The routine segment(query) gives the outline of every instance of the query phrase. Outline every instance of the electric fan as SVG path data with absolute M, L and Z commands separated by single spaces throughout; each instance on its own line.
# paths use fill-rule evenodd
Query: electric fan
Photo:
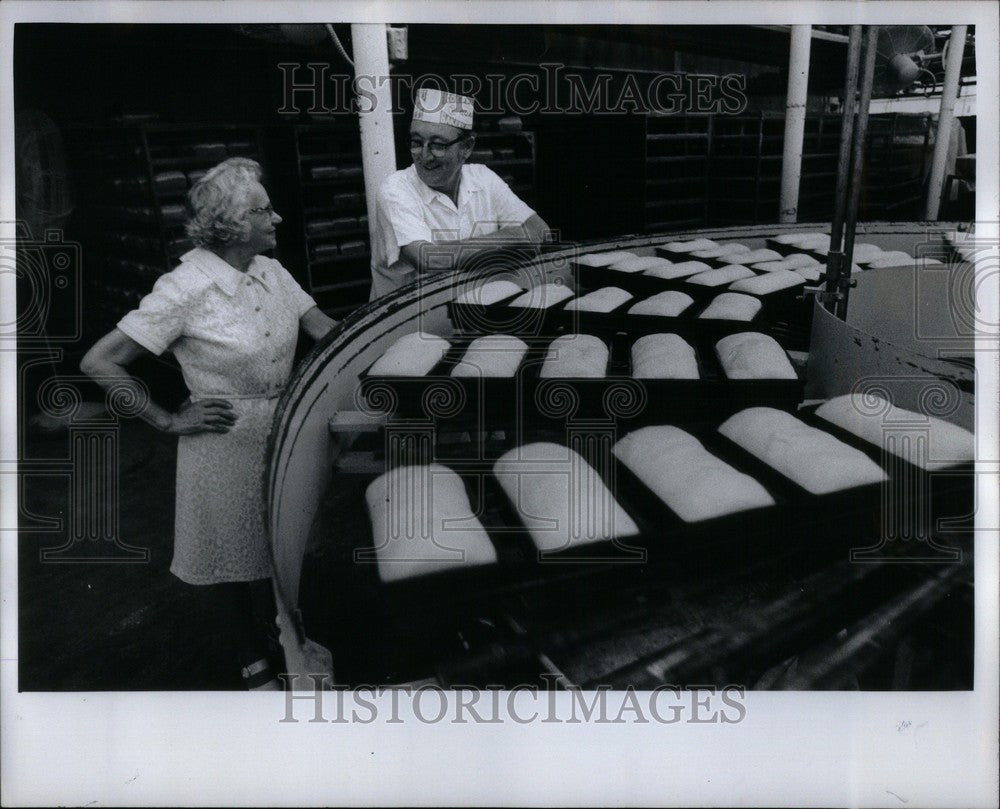
M 928 26 L 884 26 L 879 28 L 876 50 L 876 63 L 873 82 L 875 95 L 884 97 L 895 95 L 921 80 L 929 80 L 932 85 L 936 80 L 934 73 L 927 67 L 935 60 L 940 61 L 942 53 L 936 50 L 935 36 Z

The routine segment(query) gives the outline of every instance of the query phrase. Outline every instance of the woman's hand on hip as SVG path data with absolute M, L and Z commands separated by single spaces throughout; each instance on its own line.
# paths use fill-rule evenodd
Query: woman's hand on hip
M 171 416 L 171 421 L 166 432 L 176 435 L 188 435 L 203 432 L 212 432 L 227 433 L 235 423 L 236 417 L 231 403 L 223 399 L 205 399 L 203 400 L 185 402 L 178 411 Z

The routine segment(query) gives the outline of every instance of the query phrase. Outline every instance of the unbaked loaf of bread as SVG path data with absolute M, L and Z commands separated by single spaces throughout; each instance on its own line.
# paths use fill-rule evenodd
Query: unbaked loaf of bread
M 664 291 L 636 303 L 628 309 L 628 315 L 648 315 L 670 317 L 677 317 L 694 302 L 690 296 L 684 293 L 676 291 Z
M 605 376 L 609 355 L 608 348 L 602 340 L 591 335 L 579 334 L 570 334 L 558 337 L 550 343 L 540 374 L 541 378 L 601 378 Z
M 727 379 L 797 379 L 797 376 L 785 352 L 774 338 L 764 334 L 753 332 L 744 332 L 726 336 L 716 343 L 716 353 Z
M 672 262 L 665 258 L 654 256 L 631 256 L 615 263 L 609 266 L 608 270 L 627 273 L 635 273 L 642 272 L 649 268 L 670 266 Z
M 671 252 L 689 252 L 707 249 L 719 246 L 718 242 L 705 238 L 699 238 L 694 240 L 670 242 L 664 245 L 664 249 Z
M 438 336 L 422 332 L 416 332 L 398 339 L 389 348 L 373 365 L 368 372 L 368 376 L 423 376 L 429 373 L 441 360 L 450 347 L 449 342 Z
M 699 318 L 704 319 L 710 319 L 733 320 L 747 322 L 753 319 L 762 308 L 760 300 L 752 296 L 729 292 L 725 292 L 716 296 L 709 305 L 700 313 Z
M 869 243 L 857 243 L 853 245 L 852 260 L 855 263 L 866 263 L 879 257 L 884 251 L 876 245 Z M 830 251 L 830 246 L 826 244 L 811 249 L 819 255 L 828 255 Z
M 576 298 L 568 303 L 564 309 L 571 310 L 607 313 L 622 305 L 633 297 L 631 293 L 617 287 L 606 287 Z
M 368 485 L 365 497 L 372 528 L 379 577 L 385 583 L 447 570 L 491 564 L 498 560 L 495 548 L 472 510 L 464 484 L 456 473 L 441 465 L 433 464 L 426 466 L 401 466 L 387 472 Z
M 765 248 L 744 252 L 736 252 L 716 257 L 721 261 L 727 263 L 749 265 L 768 261 L 779 260 L 783 257 L 774 250 Z
M 685 283 L 695 284 L 712 287 L 721 286 L 743 278 L 753 277 L 755 273 L 747 267 L 739 264 L 730 264 L 721 268 L 698 273 L 688 278 Z
M 805 242 L 821 242 L 824 240 L 829 243 L 829 235 L 821 232 L 802 232 L 785 234 L 774 237 L 773 241 L 781 244 L 797 246 Z
M 683 521 L 691 523 L 775 504 L 773 498 L 759 482 L 729 465 L 707 451 L 695 437 L 675 426 L 647 426 L 629 434 L 614 444 L 613 453 L 627 467 Z
M 628 251 L 608 251 L 610 252 L 597 253 L 584 255 L 577 259 L 577 263 L 593 267 L 604 267 L 629 258 L 635 258 L 635 254 Z
M 682 338 L 676 334 L 650 334 L 639 338 L 632 344 L 631 353 L 633 378 L 642 379 L 698 379 L 700 375 L 695 350 Z
M 649 267 L 643 271 L 643 275 L 654 277 L 666 280 L 672 280 L 689 276 L 710 269 L 709 265 L 700 261 L 687 261 L 666 265 Z
M 512 307 L 523 308 L 545 309 L 573 296 L 573 291 L 563 284 L 548 283 L 535 287 L 507 304 Z
M 457 377 L 513 377 L 520 365 L 527 350 L 527 345 L 519 338 L 509 335 L 486 335 L 474 339 L 469 345 L 461 360 L 451 371 L 451 375 Z
M 490 281 L 482 285 L 465 291 L 455 299 L 456 303 L 487 306 L 514 295 L 524 292 L 523 288 L 507 280 Z
M 803 277 L 794 271 L 790 270 L 777 270 L 750 278 L 742 279 L 733 283 L 728 287 L 729 291 L 762 296 L 803 284 Z
M 730 255 L 737 253 L 746 253 L 750 252 L 750 248 L 744 244 L 738 243 L 727 243 L 702 250 L 692 251 L 691 254 L 695 259 L 710 259 L 717 258 L 721 256 Z
M 857 436 L 868 443 L 881 447 L 912 464 L 931 471 L 973 461 L 975 457 L 975 440 L 972 432 L 941 419 L 894 406 L 881 397 L 873 394 L 854 394 L 836 397 L 822 404 L 816 411 L 817 416 Z
M 586 544 L 637 535 L 638 527 L 618 503 L 597 472 L 581 456 L 564 446 L 546 442 L 539 442 L 516 447 L 500 457 L 493 466 L 494 475 L 539 550 L 551 552 Z
M 825 267 L 822 265 L 806 266 L 797 268 L 793 271 L 801 276 L 808 283 L 816 284 L 820 281 L 825 272 Z
M 753 269 L 758 271 L 769 272 L 779 270 L 795 270 L 805 267 L 809 267 L 820 266 L 821 264 L 817 259 L 805 253 L 794 253 L 781 260 L 765 262 L 761 262 L 753 265 Z
M 720 433 L 812 494 L 822 495 L 860 486 L 880 483 L 887 477 L 882 469 L 864 454 L 824 432 L 809 426 L 787 412 L 767 407 L 753 407 L 735 414 L 719 427 Z

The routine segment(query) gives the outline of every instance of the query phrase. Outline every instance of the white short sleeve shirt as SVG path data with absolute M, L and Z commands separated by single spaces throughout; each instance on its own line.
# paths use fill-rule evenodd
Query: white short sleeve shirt
M 438 242 L 459 240 L 492 233 L 504 227 L 521 225 L 536 212 L 516 196 L 502 179 L 486 166 L 478 164 L 467 164 L 462 167 L 458 206 L 446 194 L 431 189 L 419 179 L 414 166 L 396 172 L 388 177 L 380 188 L 377 201 L 375 237 L 372 246 L 372 301 L 416 279 L 416 270 L 399 256 L 401 248 L 416 241 Z

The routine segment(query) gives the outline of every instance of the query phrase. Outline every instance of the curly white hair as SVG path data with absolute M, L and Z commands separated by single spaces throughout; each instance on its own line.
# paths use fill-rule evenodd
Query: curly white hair
M 191 217 L 186 227 L 188 236 L 200 247 L 217 248 L 236 242 L 244 241 L 249 237 L 250 225 L 246 204 L 250 183 L 261 180 L 262 170 L 258 162 L 247 158 L 235 157 L 226 160 L 210 169 L 190 190 L 188 196 Z

